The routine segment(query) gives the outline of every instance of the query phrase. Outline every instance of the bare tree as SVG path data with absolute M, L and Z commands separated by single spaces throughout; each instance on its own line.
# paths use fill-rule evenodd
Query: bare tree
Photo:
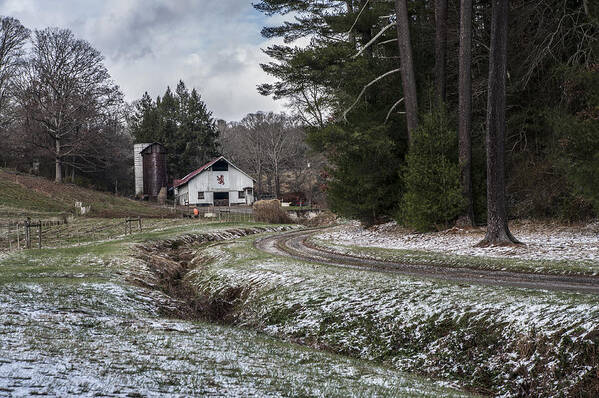
M 266 161 L 264 149 L 264 136 L 262 127 L 263 121 L 263 114 L 259 113 L 255 114 L 248 114 L 241 122 L 221 125 L 220 129 L 220 137 L 223 154 L 244 169 L 249 171 L 256 179 L 257 184 L 256 191 L 256 198 L 261 198 L 264 193 L 262 184 Z
M 303 132 L 295 123 L 293 119 L 288 117 L 284 114 L 279 114 L 269 113 L 265 115 L 265 122 L 263 126 L 264 132 L 264 148 L 268 167 L 272 174 L 274 185 L 274 192 L 277 199 L 281 194 L 281 178 L 282 172 L 292 164 L 301 150 L 301 146 L 303 143 Z
M 65 159 L 73 159 L 84 156 L 82 149 L 91 136 L 101 131 L 96 128 L 98 118 L 103 118 L 103 111 L 123 100 L 118 87 L 113 84 L 103 62 L 103 56 L 87 42 L 75 38 L 72 32 L 66 29 L 47 28 L 43 30 L 36 30 L 32 42 L 31 53 L 25 65 L 24 72 L 18 81 L 18 100 L 26 126 L 30 132 L 34 143 L 50 152 L 55 160 L 55 182 L 62 182 L 62 166 Z
M 406 0 L 395 0 L 395 7 L 397 19 L 397 28 L 398 44 L 400 56 L 400 62 L 401 76 L 404 100 L 406 111 L 408 134 L 409 141 L 411 141 L 412 132 L 418 127 L 418 110 L 416 84 L 416 80 L 414 71 L 412 50 L 409 27 L 409 19 Z
M 241 167 L 247 169 L 257 180 L 256 196 L 260 198 L 264 193 L 263 184 L 264 178 L 271 186 L 271 192 L 280 197 L 282 186 L 282 179 L 285 173 L 297 175 L 296 171 L 307 166 L 307 147 L 304 142 L 306 133 L 296 124 L 295 120 L 284 114 L 258 112 L 258 113 L 249 114 L 238 123 L 232 123 L 221 127 L 221 144 L 225 155 Z
M 290 100 L 287 105 L 295 116 L 299 118 L 303 125 L 313 127 L 321 128 L 325 126 L 328 118 L 332 115 L 333 104 L 333 96 L 326 92 L 323 87 L 319 87 L 315 84 L 309 84 L 299 92 L 290 96 Z
M 24 52 L 24 46 L 30 34 L 29 30 L 22 25 L 18 20 L 10 17 L 0 17 L 0 116 L 2 120 L 0 121 L 3 125 L 8 122 L 8 116 L 14 113 L 7 111 L 11 96 L 11 84 L 22 64 Z
M 487 152 L 487 230 L 485 238 L 478 245 L 491 245 L 519 243 L 509 231 L 508 224 L 505 191 L 505 167 L 504 162 L 505 140 L 505 130 L 506 126 L 505 119 L 506 95 L 507 63 L 507 52 L 509 0 L 493 0 L 492 5 L 491 38 L 489 65 L 487 116 L 487 134 L 486 138 Z
M 471 74 L 472 58 L 472 0 L 461 0 L 460 5 L 460 30 L 459 53 L 459 103 L 458 107 L 459 131 L 459 141 L 458 146 L 460 170 L 462 187 L 463 194 L 467 202 L 466 216 L 471 226 L 474 225 L 474 217 L 473 202 L 471 170 L 472 156 L 471 131 L 472 119 L 472 78 Z

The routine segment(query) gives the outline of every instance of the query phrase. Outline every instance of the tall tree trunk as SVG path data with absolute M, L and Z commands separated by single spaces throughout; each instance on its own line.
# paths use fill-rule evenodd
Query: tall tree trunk
M 275 195 L 277 199 L 280 197 L 280 182 L 279 169 L 277 164 L 275 167 L 274 183 L 275 185 Z
M 472 51 L 472 0 L 461 0 L 460 5 L 460 32 L 459 55 L 459 140 L 458 147 L 461 179 L 463 195 L 467 203 L 466 216 L 470 224 L 474 226 L 473 193 L 472 195 L 471 160 L 472 156 L 471 137 L 472 111 L 472 86 L 471 73 Z
M 493 0 L 492 4 L 491 41 L 489 63 L 487 116 L 487 134 L 486 138 L 487 150 L 487 229 L 486 236 L 478 245 L 495 245 L 519 243 L 511 234 L 508 227 L 505 193 L 505 169 L 504 164 L 505 132 L 506 79 L 507 75 L 507 44 L 509 0 Z
M 403 93 L 406 110 L 406 114 L 408 134 L 408 138 L 411 143 L 412 132 L 418 127 L 418 107 L 417 100 L 416 81 L 413 64 L 413 60 L 410 35 L 409 26 L 409 20 L 406 0 L 395 0 L 395 7 L 397 19 L 397 28 L 398 44 L 400 56 L 400 61 L 402 84 Z
M 446 95 L 446 59 L 447 37 L 447 19 L 448 15 L 447 0 L 435 0 L 435 24 L 436 28 L 435 43 L 435 88 L 437 105 L 444 103 Z
M 58 183 L 62 183 L 62 163 L 61 146 L 60 139 L 56 138 L 58 139 L 55 139 L 55 182 Z
M 256 197 L 255 195 L 256 200 L 260 200 L 261 199 L 262 191 L 262 168 L 260 164 L 258 167 L 258 172 L 257 176 L 258 182 Z

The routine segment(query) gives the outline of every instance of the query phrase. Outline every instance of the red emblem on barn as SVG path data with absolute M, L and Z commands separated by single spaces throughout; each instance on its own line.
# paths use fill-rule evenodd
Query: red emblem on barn
M 224 175 L 219 175 L 221 176 L 217 176 L 217 183 L 221 185 L 224 185 L 225 184 L 224 179 Z

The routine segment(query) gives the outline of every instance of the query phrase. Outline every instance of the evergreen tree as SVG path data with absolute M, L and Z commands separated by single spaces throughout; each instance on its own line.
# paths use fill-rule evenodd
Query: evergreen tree
M 174 93 L 168 86 L 163 96 L 153 101 L 146 92 L 136 104 L 134 112 L 130 119 L 130 127 L 136 142 L 159 142 L 165 146 L 168 152 L 167 159 L 168 174 L 172 178 L 179 178 L 187 174 L 218 154 L 218 147 L 217 143 L 218 131 L 211 114 L 195 88 L 190 93 L 183 81 L 179 81 Z

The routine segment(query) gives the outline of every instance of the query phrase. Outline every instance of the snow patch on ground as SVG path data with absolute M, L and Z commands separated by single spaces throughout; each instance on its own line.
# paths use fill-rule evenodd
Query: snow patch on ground
M 237 242 L 210 248 L 199 255 L 211 257 L 214 261 L 191 274 L 190 281 L 204 294 L 216 299 L 231 286 L 245 289 L 235 312 L 236 320 L 240 325 L 256 327 L 270 335 L 290 339 L 371 360 L 384 360 L 405 371 L 424 371 L 452 381 L 467 374 L 472 376 L 472 384 L 491 382 L 499 395 L 517 396 L 521 386 L 546 391 L 548 395 L 565 395 L 584 379 L 595 373 L 583 358 L 585 346 L 594 346 L 599 316 L 596 296 L 538 290 L 459 284 L 363 270 L 354 270 L 294 261 L 286 258 L 257 256 L 253 259 L 237 258 L 241 245 L 251 252 L 250 243 Z M 563 380 L 553 379 L 556 365 L 563 371 Z M 567 358 L 569 368 L 552 363 L 560 358 Z M 512 380 L 516 372 L 520 380 Z
M 446 254 L 538 260 L 579 260 L 595 262 L 599 262 L 599 221 L 585 226 L 571 227 L 539 224 L 533 223 L 520 223 L 509 226 L 512 232 L 524 245 L 513 246 L 473 247 L 483 239 L 485 232 L 483 228 L 467 229 L 455 228 L 441 232 L 425 233 L 414 233 L 401 228 L 394 222 L 383 224 L 369 229 L 362 228 L 357 222 L 351 222 L 334 230 L 315 235 L 317 239 L 327 240 L 340 245 L 440 252 Z

